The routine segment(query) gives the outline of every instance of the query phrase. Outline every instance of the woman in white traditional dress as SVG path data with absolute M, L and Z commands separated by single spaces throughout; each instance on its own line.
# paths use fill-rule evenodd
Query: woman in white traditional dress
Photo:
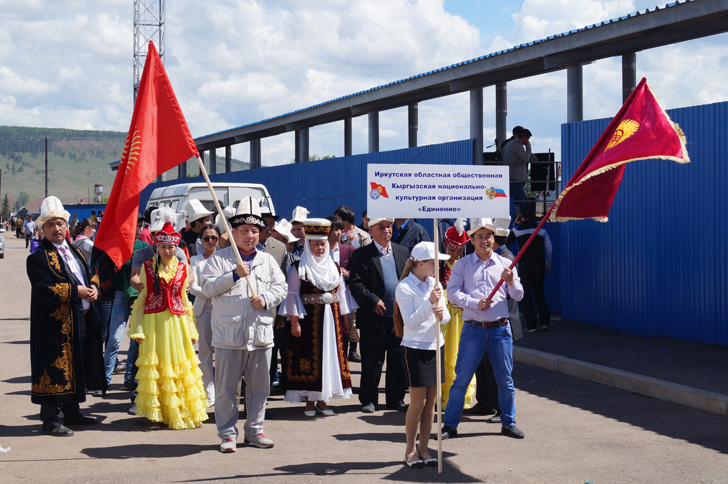
M 305 242 L 301 259 L 290 268 L 287 278 L 289 293 L 278 314 L 289 317 L 292 338 L 289 338 L 281 381 L 281 386 L 286 390 L 285 401 L 293 403 L 306 402 L 304 414 L 312 418 L 318 413 L 325 416 L 334 415 L 333 410 L 326 404 L 330 398 L 348 398 L 351 394 L 351 379 L 343 336 L 350 330 L 349 311 L 346 294 L 346 287 L 340 269 L 330 256 L 327 238 L 331 223 L 325 219 L 308 219 L 304 222 Z

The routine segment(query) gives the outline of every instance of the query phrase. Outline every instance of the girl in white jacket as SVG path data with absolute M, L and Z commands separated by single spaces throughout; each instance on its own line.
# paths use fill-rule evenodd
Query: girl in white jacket
M 410 403 L 406 417 L 406 448 L 404 461 L 407 466 L 417 468 L 437 465 L 437 460 L 428 450 L 429 437 L 433 421 L 435 399 L 437 394 L 436 363 L 436 337 L 441 325 L 449 322 L 450 317 L 441 285 L 435 281 L 435 247 L 433 242 L 421 242 L 415 246 L 405 267 L 395 293 L 396 302 L 394 312 L 395 332 L 402 337 L 403 355 L 403 362 L 410 381 Z M 415 442 L 419 426 L 419 445 L 415 449 Z M 439 254 L 440 260 L 447 260 L 450 256 Z M 444 345 L 444 338 L 440 335 L 440 345 Z M 444 377 L 444 370 L 441 366 L 441 377 Z

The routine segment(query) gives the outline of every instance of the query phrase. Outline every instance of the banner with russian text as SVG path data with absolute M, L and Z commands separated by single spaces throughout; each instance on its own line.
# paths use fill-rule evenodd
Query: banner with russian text
M 507 166 L 436 165 L 374 164 L 369 164 L 367 168 L 367 214 L 369 218 L 454 218 L 509 217 L 509 179 Z

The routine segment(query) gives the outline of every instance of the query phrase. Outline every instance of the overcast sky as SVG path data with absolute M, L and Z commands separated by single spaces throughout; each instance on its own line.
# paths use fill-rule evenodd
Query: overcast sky
M 349 94 L 551 35 L 659 5 L 655 0 L 422 0 L 288 0 L 214 0 L 206 1 L 175 0 L 167 2 L 165 66 L 194 137 L 273 117 Z M 0 0 L 0 125 L 128 131 L 132 110 L 133 52 L 133 0 L 68 0 L 62 1 Z M 666 109 L 728 100 L 728 38 L 726 34 L 637 53 L 638 79 L 645 76 Z M 559 129 L 566 119 L 566 75 L 564 71 L 508 83 L 508 126 L 523 125 L 532 130 L 535 150 L 560 152 Z M 467 93 L 420 103 L 420 145 L 469 138 L 469 98 Z M 621 58 L 612 58 L 584 66 L 584 119 L 614 116 L 621 105 Z M 380 113 L 380 149 L 386 150 L 407 147 L 407 108 Z M 312 128 L 310 135 L 310 153 L 321 155 L 343 155 L 343 122 Z M 291 133 L 262 140 L 264 166 L 291 162 L 295 137 Z M 495 136 L 494 87 L 484 89 L 485 111 L 484 134 L 486 147 Z M 364 115 L 354 119 L 354 153 L 367 152 L 367 120 Z M 233 148 L 233 157 L 249 160 L 248 144 Z

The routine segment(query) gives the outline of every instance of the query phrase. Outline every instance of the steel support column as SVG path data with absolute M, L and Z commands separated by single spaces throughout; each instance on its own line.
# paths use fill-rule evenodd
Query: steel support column
M 226 145 L 228 146 L 225 146 L 225 173 L 228 173 L 232 171 L 232 150 L 230 145 Z
M 187 160 L 179 165 L 178 166 L 178 179 L 182 180 L 187 178 Z
M 408 104 L 408 146 L 411 148 L 418 146 L 418 103 Z
M 624 103 L 635 88 L 637 83 L 636 64 L 636 53 L 633 52 L 622 55 L 622 91 L 623 97 L 622 102 Z
M 379 111 L 368 112 L 368 153 L 374 153 L 379 152 Z
M 261 141 L 259 138 L 250 140 L 250 168 L 252 169 L 261 168 Z
M 470 89 L 470 135 L 473 142 L 473 165 L 483 165 L 483 88 Z
M 496 97 L 495 101 L 496 111 L 496 150 L 500 149 L 501 144 L 507 139 L 507 83 L 496 83 L 495 90 Z
M 353 140 L 352 131 L 352 117 L 348 117 L 344 119 L 344 156 L 351 156 L 353 153 L 353 148 L 352 144 Z
M 211 149 L 210 151 L 209 149 L 210 159 L 210 164 L 209 175 L 213 175 L 217 174 L 217 166 L 216 153 L 216 149 Z
M 583 121 L 583 65 L 580 63 L 567 66 L 567 123 Z
M 296 131 L 299 142 L 299 150 L 298 162 L 304 162 L 309 161 L 310 157 L 309 148 L 309 128 L 303 128 Z

